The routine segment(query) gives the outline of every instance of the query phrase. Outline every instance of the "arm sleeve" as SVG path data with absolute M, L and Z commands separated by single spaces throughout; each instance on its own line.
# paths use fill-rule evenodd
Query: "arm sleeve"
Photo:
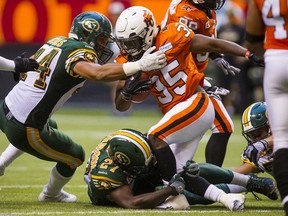
M 15 71 L 15 64 L 13 60 L 10 60 L 0 56 L 0 70 L 9 71 Z

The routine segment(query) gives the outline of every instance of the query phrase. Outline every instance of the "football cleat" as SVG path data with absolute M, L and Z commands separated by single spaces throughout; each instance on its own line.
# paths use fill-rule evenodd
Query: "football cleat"
M 221 203 L 232 211 L 240 211 L 244 209 L 245 196 L 242 194 L 231 193 L 227 194 L 223 194 L 220 198 L 220 201 Z
M 269 178 L 259 177 L 253 174 L 249 174 L 250 179 L 249 180 L 246 187 L 248 192 L 256 192 L 262 194 L 266 196 L 270 199 L 273 200 L 277 200 L 278 198 L 278 196 L 277 189 L 273 180 L 274 179 Z
M 190 206 L 184 194 L 178 194 L 180 195 L 172 196 L 168 197 L 164 202 L 159 205 L 155 207 L 156 209 L 169 210 L 189 210 L 190 208 Z
M 41 202 L 66 202 L 66 203 L 70 202 L 74 202 L 78 199 L 77 198 L 75 195 L 71 194 L 68 193 L 63 190 L 61 190 L 60 194 L 55 196 L 51 196 L 47 194 L 43 191 L 42 191 L 38 197 L 38 200 Z

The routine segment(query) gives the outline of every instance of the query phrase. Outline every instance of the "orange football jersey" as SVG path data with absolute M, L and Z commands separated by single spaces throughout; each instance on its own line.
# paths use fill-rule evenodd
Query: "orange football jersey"
M 267 49 L 288 49 L 288 4 L 287 0 L 275 0 L 271 1 L 259 0 L 254 0 L 258 8 L 262 15 L 262 18 L 265 24 L 266 28 L 266 36 L 264 48 Z
M 160 70 L 153 71 L 151 75 L 152 85 L 151 92 L 157 101 L 158 105 L 161 109 L 163 114 L 170 110 L 174 106 L 178 103 L 187 99 L 194 93 L 198 85 L 202 85 L 204 77 L 203 73 L 199 73 L 190 53 L 190 45 L 195 33 L 185 25 L 178 23 L 171 23 L 159 32 L 156 38 L 156 49 L 165 52 L 167 59 L 167 65 Z M 123 58 L 120 54 L 116 59 L 116 62 L 123 62 Z
M 163 20 L 161 24 L 161 28 L 164 28 L 167 24 L 171 23 L 178 22 L 185 24 L 197 34 L 201 34 L 212 37 L 216 37 L 216 23 L 217 25 L 216 12 L 211 9 L 211 15 L 209 18 L 206 13 L 198 9 L 194 6 L 188 3 L 184 0 L 173 0 L 170 5 Z M 202 52 L 204 53 L 193 53 L 193 57 L 199 71 L 204 72 L 208 64 L 208 57 L 209 53 Z

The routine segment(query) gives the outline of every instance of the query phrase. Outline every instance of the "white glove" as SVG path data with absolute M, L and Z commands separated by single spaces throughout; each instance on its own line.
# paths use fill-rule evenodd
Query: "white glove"
M 155 70 L 163 68 L 167 64 L 166 59 L 166 55 L 162 52 L 164 51 L 159 50 L 153 53 L 152 52 L 157 48 L 154 46 L 152 47 L 150 47 L 143 55 L 141 59 L 137 61 L 140 67 L 140 70 L 143 71 L 148 71 Z
M 213 97 L 219 100 L 221 100 L 221 96 L 220 98 L 221 95 L 224 96 L 228 95 L 230 92 L 229 90 L 224 88 L 215 86 L 212 86 L 208 88 L 205 88 L 206 93 L 210 96 L 208 97 Z
M 213 60 L 218 67 L 221 68 L 225 75 L 232 74 L 230 75 L 236 76 L 234 75 L 240 73 L 240 69 L 235 67 L 231 65 L 221 56 L 214 58 Z
M 248 145 L 244 151 L 243 155 L 245 156 L 252 162 L 257 166 L 258 166 L 258 164 L 259 158 L 260 158 L 263 151 L 267 151 L 269 147 L 267 141 L 263 140 L 261 140 L 257 142 L 252 144 Z

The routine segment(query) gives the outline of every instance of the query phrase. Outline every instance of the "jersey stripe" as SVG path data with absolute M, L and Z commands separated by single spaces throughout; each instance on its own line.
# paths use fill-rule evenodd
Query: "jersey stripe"
M 178 131 L 196 121 L 204 113 L 208 106 L 209 100 L 208 96 L 204 93 L 198 93 L 197 97 L 196 98 L 194 102 L 193 100 L 192 106 L 190 106 L 175 115 L 171 118 L 164 124 L 161 125 L 161 127 L 157 128 L 153 131 L 151 133 L 158 137 L 158 138 L 163 139 L 176 131 Z

